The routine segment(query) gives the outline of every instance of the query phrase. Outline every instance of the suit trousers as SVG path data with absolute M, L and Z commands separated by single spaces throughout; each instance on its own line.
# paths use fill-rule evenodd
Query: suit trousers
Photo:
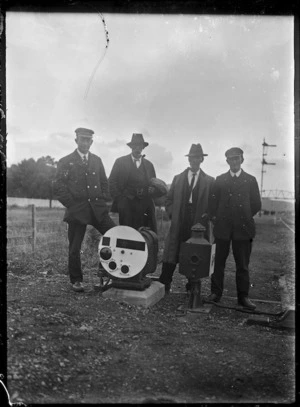
M 118 209 L 119 213 L 119 225 L 129 226 L 137 230 L 143 226 L 149 226 L 148 221 L 148 212 L 150 211 L 150 207 L 151 203 L 150 198 L 146 197 L 142 198 L 135 197 L 131 199 L 124 197 L 121 204 Z
M 252 246 L 252 240 L 224 240 L 215 238 L 216 247 L 215 262 L 214 272 L 211 278 L 211 292 L 216 294 L 218 297 L 222 296 L 224 284 L 224 274 L 226 263 L 230 249 L 230 245 L 232 242 L 232 249 L 236 267 L 236 286 L 238 299 L 248 296 L 249 290 L 249 265 Z
M 80 254 L 82 242 L 85 234 L 87 225 L 74 221 L 68 223 L 68 236 L 69 244 L 68 267 L 70 281 L 73 285 L 76 281 L 82 282 L 83 278 L 81 266 L 81 259 Z M 91 224 L 94 227 L 102 234 L 103 234 L 112 227 L 116 226 L 115 224 L 108 214 L 105 214 L 100 223 L 93 217 Z

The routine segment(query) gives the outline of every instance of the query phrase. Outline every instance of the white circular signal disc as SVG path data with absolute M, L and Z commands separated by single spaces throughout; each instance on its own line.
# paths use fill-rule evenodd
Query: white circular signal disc
M 130 278 L 138 274 L 145 267 L 148 257 L 148 248 L 144 237 L 136 230 L 128 226 L 115 226 L 107 231 L 101 238 L 98 251 L 99 257 L 103 268 L 112 276 L 123 279 L 126 278 Z

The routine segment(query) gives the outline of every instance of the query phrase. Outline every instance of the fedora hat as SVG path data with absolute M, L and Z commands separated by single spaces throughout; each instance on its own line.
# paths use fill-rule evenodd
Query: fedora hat
M 131 141 L 128 143 L 127 144 L 130 148 L 132 145 L 139 144 L 143 144 L 144 148 L 145 147 L 149 145 L 149 143 L 144 141 L 143 135 L 139 133 L 133 133 Z
M 206 156 L 209 154 L 204 154 L 202 148 L 202 147 L 199 143 L 197 144 L 192 144 L 192 145 L 189 152 L 186 156 L 190 157 L 193 156 Z

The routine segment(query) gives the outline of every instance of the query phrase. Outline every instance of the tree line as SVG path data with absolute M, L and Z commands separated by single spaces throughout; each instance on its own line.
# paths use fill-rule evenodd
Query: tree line
M 57 165 L 57 161 L 53 158 L 49 156 L 44 156 L 35 160 L 32 158 L 22 160 L 20 163 L 11 165 L 7 170 L 7 196 L 12 197 L 32 198 L 39 199 L 57 199 L 54 193 L 53 188 Z M 155 199 L 155 204 L 158 206 L 163 206 L 165 201 L 165 197 Z
M 34 198 L 39 199 L 55 199 L 53 192 L 53 182 L 55 178 L 57 163 L 54 158 L 48 156 L 44 156 L 35 160 L 32 158 L 22 160 L 20 163 L 11 165 L 7 170 L 7 196 L 12 197 Z

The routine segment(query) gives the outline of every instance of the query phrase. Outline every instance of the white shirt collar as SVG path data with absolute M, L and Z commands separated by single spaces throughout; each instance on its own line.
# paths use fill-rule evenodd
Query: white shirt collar
M 133 162 L 137 161 L 141 161 L 142 160 L 142 156 L 139 157 L 141 158 L 135 158 L 131 153 L 132 160 Z
M 86 154 L 81 153 L 79 150 L 78 148 L 77 151 L 80 156 L 82 160 L 85 155 L 88 160 L 89 154 L 89 152 Z
M 194 184 L 193 185 L 193 189 L 194 189 L 197 183 L 199 177 L 200 171 L 200 167 L 197 172 L 193 172 L 189 167 L 188 176 L 188 181 L 189 185 L 191 185 L 192 177 L 193 179 L 193 174 L 195 174 Z M 192 203 L 192 194 L 191 192 L 189 199 L 189 203 Z
M 189 170 L 189 174 L 191 177 L 193 173 L 194 173 L 191 169 L 190 167 Z M 199 168 L 195 174 L 196 174 L 197 177 L 199 174 L 201 169 Z
M 230 173 L 231 177 L 237 176 L 238 178 L 240 175 L 242 170 L 240 169 L 238 172 L 234 173 L 230 170 Z
M 190 184 L 194 173 L 189 167 L 188 176 L 188 180 L 189 184 Z M 197 183 L 200 172 L 200 167 L 197 172 L 195 173 L 196 175 L 195 174 L 194 188 L 196 184 Z

